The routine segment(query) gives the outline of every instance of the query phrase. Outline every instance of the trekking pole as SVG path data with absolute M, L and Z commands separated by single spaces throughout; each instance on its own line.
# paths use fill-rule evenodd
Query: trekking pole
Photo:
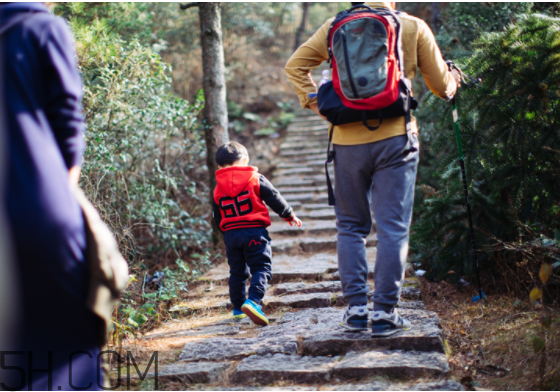
M 451 100 L 453 113 L 454 127 L 458 152 L 461 171 L 464 192 L 465 196 L 467 213 L 469 226 L 469 233 L 471 241 L 471 250 L 473 262 L 475 266 L 476 271 L 479 295 L 474 297 L 473 296 L 473 303 L 486 298 L 481 288 L 481 284 L 478 260 L 475 250 L 475 242 L 472 218 L 467 183 L 464 159 L 459 123 L 456 100 L 455 95 Z M 471 86 L 480 82 L 480 79 L 476 79 L 464 74 L 452 61 L 446 61 L 450 71 L 455 68 L 459 73 L 461 77 L 461 81 L 467 86 Z M 468 82 L 465 79 L 465 75 L 472 81 Z

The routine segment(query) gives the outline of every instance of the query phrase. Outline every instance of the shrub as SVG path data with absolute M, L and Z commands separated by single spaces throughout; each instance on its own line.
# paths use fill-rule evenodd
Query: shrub
M 560 20 L 542 15 L 522 15 L 516 24 L 510 24 L 501 32 L 485 34 L 473 43 L 474 54 L 465 61 L 464 72 L 482 76 L 483 82 L 476 88 L 461 90 L 458 99 L 460 119 L 478 253 L 486 268 L 494 267 L 498 255 L 492 250 L 497 238 L 503 242 L 532 240 L 542 234 L 551 238 L 559 227 L 560 197 L 558 193 L 558 156 L 560 141 L 556 120 L 560 115 L 559 93 L 560 81 L 560 45 Z M 421 218 L 414 224 L 411 245 L 416 254 L 416 262 L 429 269 L 431 276 L 441 278 L 452 268 L 459 276 L 472 273 L 465 206 L 451 116 L 449 105 L 431 96 L 425 101 L 441 114 L 440 131 L 432 133 L 432 151 L 439 151 L 436 187 L 417 189 L 426 198 L 419 210 Z M 517 279 L 524 279 L 525 273 L 533 274 L 540 263 L 529 263 L 523 258 L 509 257 L 504 267 L 517 272 L 513 276 Z

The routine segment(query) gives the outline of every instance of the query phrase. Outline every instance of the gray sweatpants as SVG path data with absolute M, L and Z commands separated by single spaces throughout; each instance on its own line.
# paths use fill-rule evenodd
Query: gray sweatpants
M 402 152 L 409 138 L 403 135 L 368 144 L 346 146 L 342 145 L 335 145 L 335 191 L 336 203 L 335 208 L 338 232 L 337 247 L 339 271 L 343 292 L 350 305 L 366 304 L 368 289 L 367 283 L 368 269 L 366 257 L 365 241 L 372 229 L 371 203 L 376 221 L 378 242 L 374 274 L 375 288 L 373 298 L 375 310 L 390 310 L 398 303 L 403 280 L 408 251 L 409 232 L 414 196 L 414 189 L 419 155 L 418 150 L 417 135 L 412 135 L 412 144 L 417 150 Z

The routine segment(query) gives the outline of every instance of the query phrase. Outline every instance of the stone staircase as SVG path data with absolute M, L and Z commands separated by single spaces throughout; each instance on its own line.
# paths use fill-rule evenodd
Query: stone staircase
M 271 211 L 272 224 L 269 229 L 273 244 L 273 279 L 264 300 L 264 310 L 272 322 L 266 327 L 257 327 L 247 318 L 235 324 L 229 317 L 197 328 L 173 332 L 177 336 L 194 337 L 184 345 L 177 362 L 159 368 L 159 380 L 167 378 L 185 382 L 190 388 L 210 390 L 246 390 L 250 389 L 315 390 L 463 390 L 462 386 L 449 378 L 450 371 L 440 322 L 436 314 L 426 310 L 420 299 L 420 291 L 416 278 L 407 277 L 398 312 L 412 323 L 413 328 L 385 338 L 372 338 L 370 333 L 345 333 L 339 325 L 346 303 L 341 293 L 336 254 L 336 227 L 334 209 L 327 205 L 324 161 L 327 144 L 327 123 L 308 111 L 298 111 L 274 160 L 276 168 L 271 181 L 291 204 L 304 224 L 301 228 L 291 227 Z M 173 307 L 171 311 L 188 314 L 193 312 L 226 313 L 230 309 L 227 286 L 228 266 L 224 264 L 214 268 L 201 278 L 204 282 L 188 300 Z M 366 241 L 371 276 L 376 254 L 376 236 L 373 232 Z M 148 335 L 143 339 L 156 339 L 158 335 Z

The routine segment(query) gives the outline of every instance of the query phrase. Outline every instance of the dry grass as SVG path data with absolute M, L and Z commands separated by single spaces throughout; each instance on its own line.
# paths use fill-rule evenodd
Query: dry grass
M 488 302 L 479 304 L 472 303 L 472 296 L 476 294 L 472 288 L 460 289 L 446 282 L 432 283 L 422 278 L 422 293 L 428 309 L 437 312 L 440 318 L 451 354 L 450 363 L 454 375 L 467 388 L 479 387 L 496 390 L 560 390 L 560 308 L 540 305 L 536 306 L 530 304 L 528 299 L 519 299 L 503 294 L 493 294 L 488 297 Z M 544 336 L 546 343 L 545 362 L 543 367 L 542 354 L 535 354 L 531 340 L 536 336 Z M 539 319 L 546 312 L 551 313 L 553 321 L 545 336 Z M 541 374 L 544 374 L 544 381 L 541 385 Z

